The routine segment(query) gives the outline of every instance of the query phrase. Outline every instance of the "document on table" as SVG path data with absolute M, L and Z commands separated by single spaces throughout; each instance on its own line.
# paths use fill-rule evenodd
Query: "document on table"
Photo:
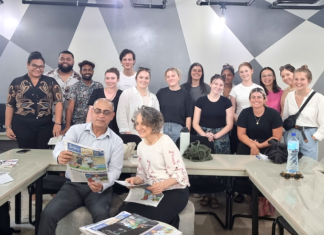
M 9 176 L 8 172 L 0 172 L 0 185 L 3 184 L 13 181 L 13 178 L 10 176 Z
M 55 145 L 63 139 L 63 138 L 62 134 L 61 136 L 55 137 L 53 137 L 49 140 L 48 145 Z

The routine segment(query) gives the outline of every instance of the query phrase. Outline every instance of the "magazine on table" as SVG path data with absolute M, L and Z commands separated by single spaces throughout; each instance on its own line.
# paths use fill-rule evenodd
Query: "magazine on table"
M 65 150 L 72 151 L 73 158 L 67 165 L 67 170 L 69 173 L 70 178 L 72 182 L 98 182 L 107 183 L 109 182 L 106 163 L 105 159 L 104 150 L 100 149 L 97 149 L 70 142 L 65 142 Z
M 129 183 L 125 181 L 123 181 L 115 180 L 115 182 L 126 187 L 131 188 L 146 188 L 152 185 L 149 185 L 151 184 L 145 183 L 136 185 L 132 185 Z
M 0 160 L 0 168 L 11 168 L 15 166 L 18 162 L 18 159 L 11 159 L 9 160 Z
M 131 214 L 127 212 L 123 211 L 115 217 L 101 221 L 97 223 L 81 227 L 80 230 L 83 234 L 90 235 L 136 235 L 158 235 L 156 234 L 163 235 L 180 235 L 183 233 L 169 225 L 160 223 L 156 221 L 148 219 L 139 215 L 135 214 Z
M 129 193 L 125 201 L 130 202 L 142 204 L 149 206 L 157 207 L 161 200 L 163 199 L 164 195 L 163 193 L 154 195 L 152 192 L 146 189 L 140 188 L 134 188 L 130 189 Z

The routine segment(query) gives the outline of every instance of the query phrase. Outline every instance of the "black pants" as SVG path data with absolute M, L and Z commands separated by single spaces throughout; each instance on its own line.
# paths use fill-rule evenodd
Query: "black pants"
M 185 208 L 188 202 L 189 198 L 189 192 L 188 187 L 184 189 L 178 189 L 163 191 L 164 196 L 163 198 L 157 207 L 148 206 L 136 203 L 129 202 L 123 207 L 121 211 L 125 211 L 138 214 L 147 218 L 155 220 L 169 224 L 175 228 L 179 228 L 179 222 L 180 222 L 178 214 Z
M 80 207 L 86 206 L 91 214 L 93 219 L 93 223 L 95 223 L 110 217 L 110 210 L 112 202 L 112 188 L 110 187 L 101 193 L 93 193 L 86 183 L 80 183 L 66 182 L 58 193 L 50 202 L 45 208 L 41 215 L 41 219 L 38 234 L 45 235 L 55 235 L 56 226 L 59 221 L 71 212 Z
M 237 150 L 239 142 L 237 134 L 237 128 L 236 124 L 234 124 L 232 129 L 230 133 L 230 143 L 231 153 L 233 154 L 237 153 Z
M 53 126 L 52 117 L 40 118 L 39 119 L 33 118 L 19 117 L 17 115 L 13 117 L 12 125 L 12 129 L 16 136 L 18 145 L 19 148 L 40 149 L 49 149 L 48 142 L 53 136 Z

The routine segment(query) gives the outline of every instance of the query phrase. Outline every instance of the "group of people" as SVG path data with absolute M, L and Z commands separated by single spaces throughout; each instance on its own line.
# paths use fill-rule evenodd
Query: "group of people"
M 151 79 L 151 69 L 140 67 L 134 72 L 135 53 L 125 48 L 120 55 L 120 61 L 123 67 L 122 73 L 113 67 L 107 70 L 104 75 L 105 88 L 101 83 L 92 80 L 95 64 L 86 60 L 79 63 L 80 75 L 73 70 L 74 56 L 70 51 L 64 51 L 59 54 L 58 68 L 44 74 L 45 60 L 39 52 L 30 53 L 27 63 L 27 74 L 12 81 L 9 88 L 7 103 L 5 128 L 9 138 L 16 139 L 20 148 L 46 149 L 49 138 L 63 134 L 65 140 L 104 149 L 107 163 L 110 183 L 90 182 L 86 184 L 67 182 L 58 194 L 44 210 L 40 226 L 41 234 L 54 234 L 57 222 L 71 211 L 85 204 L 96 222 L 108 217 L 112 198 L 111 186 L 121 173 L 123 161 L 123 144 L 119 134 L 130 134 L 137 135 L 143 139 L 137 148 L 139 162 L 136 176 L 126 180 L 132 184 L 151 183 L 149 189 L 155 194 L 163 192 L 165 196 L 157 208 L 150 208 L 132 203 L 126 204 L 125 210 L 177 226 L 179 222 L 178 214 L 187 205 L 189 180 L 179 151 L 175 144 L 183 127 L 187 127 L 192 134 L 206 137 L 212 143 L 217 154 L 248 154 L 256 155 L 265 151 L 269 146 L 268 140 L 273 139 L 280 141 L 283 134 L 286 143 L 291 132 L 295 132 L 300 144 L 300 151 L 306 156 L 316 160 L 318 156 L 318 142 L 324 138 L 324 96 L 316 93 L 301 113 L 293 129 L 283 133 L 283 120 L 297 112 L 313 90 L 308 86 L 312 80 L 312 74 L 306 65 L 296 69 L 290 64 L 280 67 L 280 75 L 288 87 L 283 90 L 277 85 L 275 71 L 269 67 L 263 68 L 260 73 L 260 86 L 252 82 L 253 69 L 250 63 L 245 62 L 239 65 L 238 73 L 242 80 L 240 84 L 234 86 L 235 69 L 230 65 L 225 63 L 220 74 L 216 74 L 210 78 L 209 84 L 205 83 L 203 66 L 198 63 L 192 64 L 189 69 L 186 82 L 180 85 L 182 74 L 178 68 L 167 68 L 164 78 L 168 86 L 159 90 L 156 95 L 148 90 Z M 58 142 L 53 153 L 59 164 L 66 164 L 71 158 L 71 153 L 64 150 L 64 142 Z

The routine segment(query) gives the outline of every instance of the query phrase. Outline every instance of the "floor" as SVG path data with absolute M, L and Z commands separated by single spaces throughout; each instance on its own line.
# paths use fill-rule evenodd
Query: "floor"
M 234 225 L 233 230 L 223 230 L 214 217 L 210 215 L 195 215 L 195 235 L 234 235 L 247 235 L 252 233 L 251 226 L 251 219 L 241 218 L 237 218 Z M 34 227 L 28 223 L 28 193 L 26 189 L 22 193 L 22 221 L 23 223 L 17 226 L 14 221 L 14 200 L 11 200 L 11 226 L 15 229 L 20 229 L 22 233 L 16 233 L 14 234 L 29 235 L 34 235 Z M 219 197 L 220 207 L 217 209 L 212 209 L 208 207 L 204 207 L 200 206 L 199 201 L 201 199 L 190 196 L 190 200 L 194 203 L 196 211 L 204 211 L 209 210 L 215 212 L 223 221 L 225 213 L 225 196 L 220 195 Z M 272 221 L 259 221 L 259 235 L 271 235 Z M 243 203 L 239 204 L 234 202 L 233 208 L 235 209 L 233 214 L 240 213 L 249 213 L 248 205 L 245 200 Z M 51 196 L 47 195 L 44 195 L 44 201 L 43 206 L 45 207 L 47 203 L 51 200 Z M 35 209 L 34 205 L 32 209 Z M 276 232 L 279 234 L 279 231 Z

